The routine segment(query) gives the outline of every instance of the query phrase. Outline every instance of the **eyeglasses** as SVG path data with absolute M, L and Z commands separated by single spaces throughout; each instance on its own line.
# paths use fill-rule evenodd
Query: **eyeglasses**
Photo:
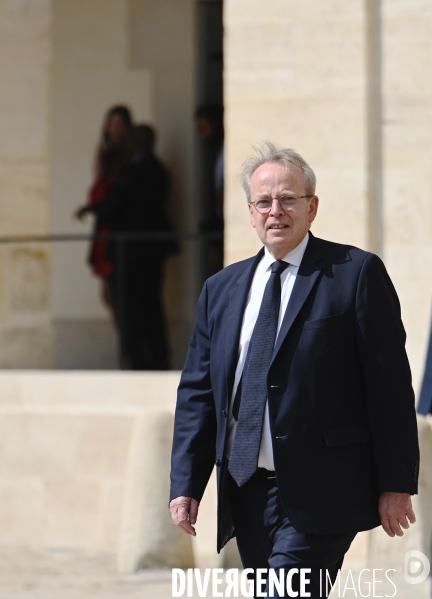
M 301 196 L 280 196 L 279 198 L 269 199 L 261 199 L 254 202 L 249 202 L 249 204 L 253 205 L 258 212 L 262 214 L 268 213 L 271 209 L 274 200 L 277 200 L 284 211 L 289 211 L 293 209 L 298 201 L 303 198 L 312 198 L 314 195 L 305 195 Z

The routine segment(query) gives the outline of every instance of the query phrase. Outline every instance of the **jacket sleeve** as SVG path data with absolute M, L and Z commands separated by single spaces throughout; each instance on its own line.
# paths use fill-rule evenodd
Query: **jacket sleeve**
M 170 500 L 180 496 L 188 496 L 200 501 L 214 466 L 216 441 L 216 416 L 210 374 L 210 340 L 208 330 L 207 297 L 207 285 L 206 283 L 199 299 L 195 326 L 185 365 L 179 385 L 175 418 L 171 470 L 171 487 Z
M 368 254 L 361 269 L 356 294 L 357 337 L 360 359 L 363 367 L 368 417 L 374 452 L 378 491 L 417 493 L 418 483 L 419 453 L 417 425 L 410 369 L 405 347 L 406 335 L 401 319 L 400 304 L 395 290 L 382 261 L 376 255 Z

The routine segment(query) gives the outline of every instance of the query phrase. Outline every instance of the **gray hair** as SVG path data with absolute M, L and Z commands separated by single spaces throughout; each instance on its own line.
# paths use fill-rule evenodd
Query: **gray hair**
M 248 202 L 250 202 L 250 183 L 253 173 L 262 165 L 266 163 L 274 163 L 279 164 L 287 168 L 291 166 L 296 166 L 302 172 L 306 194 L 309 195 L 314 195 L 316 186 L 316 177 L 313 171 L 301 155 L 291 148 L 279 148 L 270 141 L 265 141 L 260 148 L 254 147 L 255 155 L 249 156 L 243 164 L 241 172 L 241 180 Z

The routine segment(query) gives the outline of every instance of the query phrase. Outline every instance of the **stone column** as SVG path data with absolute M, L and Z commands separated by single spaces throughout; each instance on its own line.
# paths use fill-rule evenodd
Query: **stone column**
M 0 78 L 2 83 L 0 94 L 0 237 L 38 235 L 47 234 L 49 229 L 49 134 L 51 35 L 51 2 L 47 0 L 0 0 Z M 47 245 L 20 243 L 7 245 L 0 244 L 0 367 L 50 367 L 53 359 L 53 340 L 50 313 L 49 289 L 50 285 L 50 251 Z
M 319 0 L 296 1 L 292 0 L 227 0 L 225 7 L 225 76 L 226 140 L 226 263 L 231 263 L 256 253 L 260 245 L 248 221 L 244 197 L 238 178 L 240 166 L 254 145 L 266 139 L 294 148 L 301 153 L 316 171 L 321 205 L 313 231 L 326 238 L 365 247 L 368 240 L 367 224 L 368 216 L 367 105 L 366 98 L 367 76 L 366 4 L 360 0 L 323 2 Z
M 429 333 L 429 325 L 432 306 L 432 127 L 432 54 L 429 46 L 432 35 L 432 4 L 423 2 L 383 0 L 382 4 L 383 106 L 383 155 L 384 259 L 400 298 L 404 323 L 407 331 L 407 347 L 412 369 L 415 389 L 420 390 Z

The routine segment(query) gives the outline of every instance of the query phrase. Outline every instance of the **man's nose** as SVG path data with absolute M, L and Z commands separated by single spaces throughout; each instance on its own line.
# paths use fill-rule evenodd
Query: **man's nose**
M 273 198 L 271 207 L 270 212 L 271 215 L 283 214 L 284 212 L 278 198 Z

